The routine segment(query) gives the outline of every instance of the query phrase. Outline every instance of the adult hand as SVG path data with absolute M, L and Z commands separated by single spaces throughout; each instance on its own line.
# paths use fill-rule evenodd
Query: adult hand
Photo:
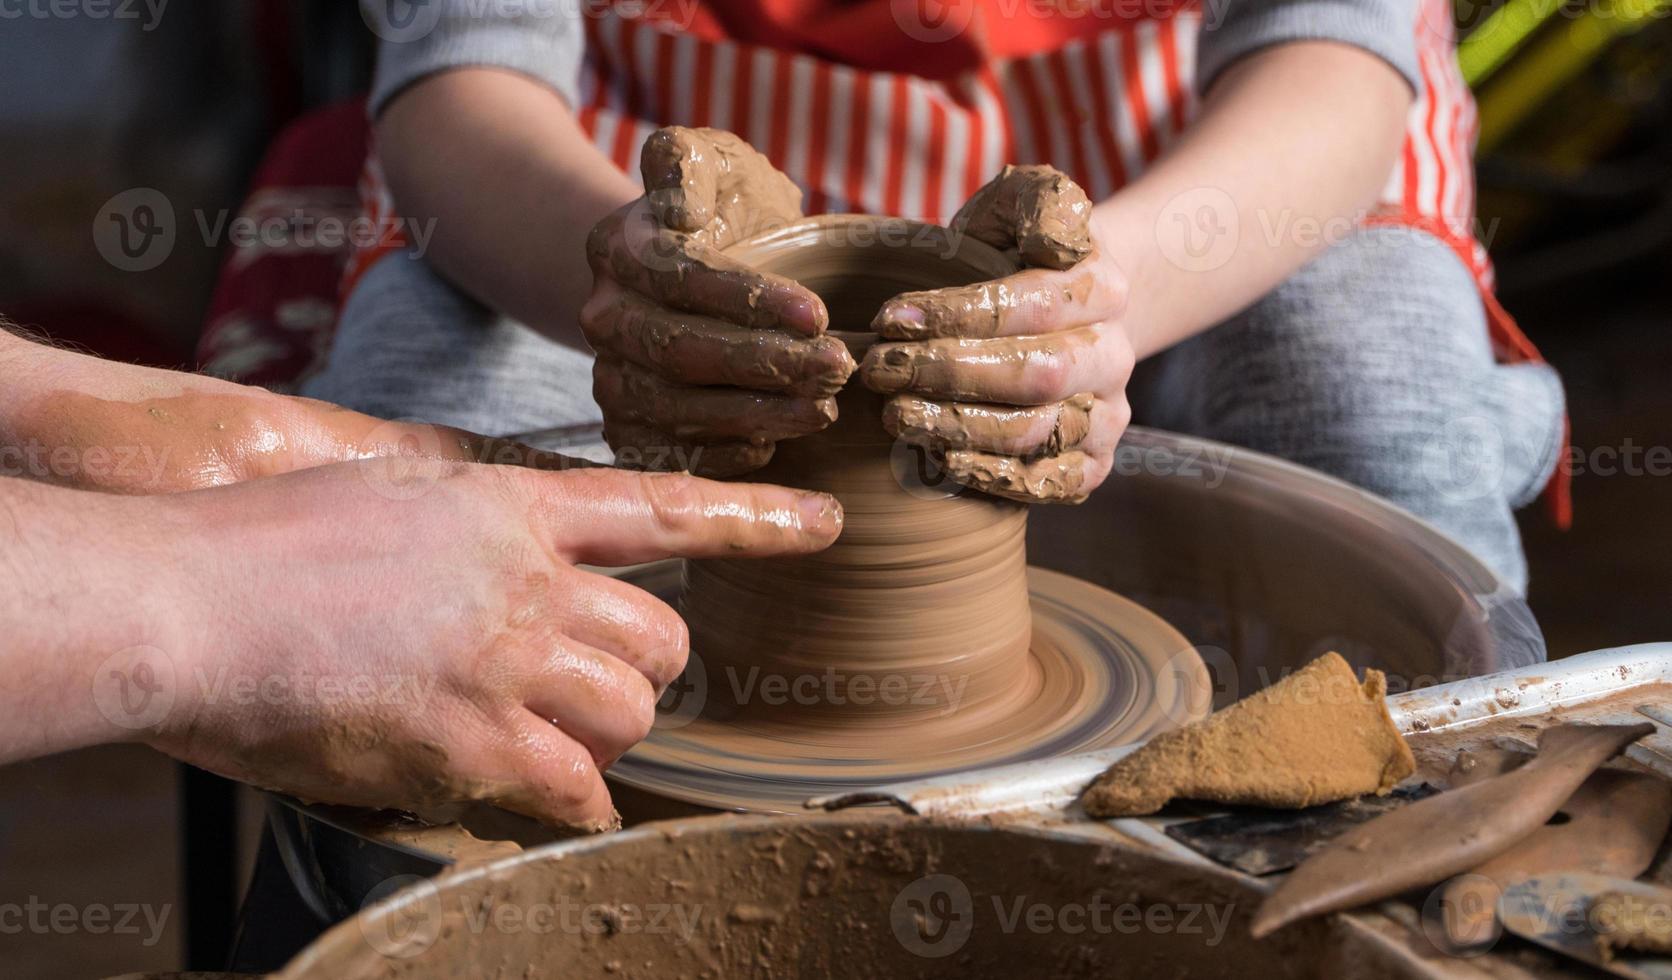
M 170 620 L 190 624 L 184 650 L 167 651 L 177 687 L 174 705 L 147 741 L 180 759 L 234 778 L 320 802 L 413 809 L 485 801 L 553 823 L 602 830 L 615 822 L 601 771 L 650 731 L 657 694 L 683 669 L 689 644 L 684 624 L 671 608 L 635 586 L 576 566 L 629 564 L 675 556 L 762 556 L 819 551 L 839 534 L 842 510 L 829 496 L 760 485 L 714 483 L 681 474 L 644 474 L 597 467 L 560 473 L 421 460 L 375 459 L 325 467 L 220 489 L 148 500 L 145 526 L 155 531 L 156 568 L 190 585 L 166 605 Z
M 371 457 L 395 456 L 492 463 L 559 469 L 587 464 L 516 443 L 445 426 L 383 420 L 319 401 L 279 394 L 210 377 L 113 362 L 38 343 L 0 330 L 0 366 L 9 376 L 12 396 L 0 409 L 0 476 L 15 476 L 74 488 L 135 495 L 164 494 L 226 485 L 327 464 Z
M 1010 167 L 977 192 L 952 220 L 952 228 L 1017 256 L 1028 269 L 1003 279 L 968 286 L 902 294 L 885 303 L 872 326 L 885 341 L 870 348 L 858 372 L 864 385 L 892 397 L 884 408 L 884 425 L 892 435 L 942 456 L 950 478 L 981 491 L 1026 502 L 1080 502 L 1104 480 L 1112 467 L 1114 449 L 1131 416 L 1125 390 L 1133 367 L 1134 351 L 1120 319 L 1126 302 L 1126 278 L 1095 246 L 1090 226 L 1091 206 L 1082 189 L 1049 166 Z
M 735 476 L 760 468 L 771 458 L 776 441 L 819 431 L 836 419 L 835 395 L 856 367 L 844 344 L 826 334 L 829 313 L 815 294 L 787 278 L 758 271 L 720 254 L 731 242 L 801 219 L 799 189 L 736 135 L 718 130 L 669 127 L 657 131 L 646 141 L 640 161 L 646 196 L 609 216 L 590 234 L 587 250 L 596 283 L 581 315 L 582 328 L 597 354 L 594 393 L 605 417 L 605 434 L 621 464 L 651 469 L 689 469 L 709 476 Z

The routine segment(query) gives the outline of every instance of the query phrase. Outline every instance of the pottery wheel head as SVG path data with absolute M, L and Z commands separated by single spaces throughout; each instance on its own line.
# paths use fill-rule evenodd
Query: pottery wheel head
M 787 677 L 707 669 L 698 654 L 659 703 L 657 725 L 648 738 L 610 769 L 609 778 L 657 796 L 719 809 L 796 812 L 807 798 L 931 776 L 1053 757 L 1136 742 L 1160 731 L 1207 716 L 1211 704 L 1207 670 L 1189 642 L 1162 619 L 1130 600 L 1061 573 L 1031 567 L 1027 575 L 1034 621 L 1029 676 L 1009 699 L 966 707 L 958 704 L 956 676 L 880 678 L 872 691 L 853 690 L 813 673 Z M 750 716 L 719 718 L 711 706 L 751 699 L 825 698 L 837 688 L 856 700 L 862 696 L 909 707 L 914 699 L 946 707 L 928 715 L 903 709 L 894 725 L 869 710 L 863 727 L 842 724 L 839 717 L 818 725 L 780 726 Z M 676 600 L 681 586 L 680 563 L 673 560 L 631 570 L 622 577 L 666 600 Z

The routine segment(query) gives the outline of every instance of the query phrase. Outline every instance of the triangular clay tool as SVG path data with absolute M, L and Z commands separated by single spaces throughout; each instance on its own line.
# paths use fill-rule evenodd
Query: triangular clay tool
M 1137 751 L 1114 764 L 1087 788 L 1081 800 L 1087 813 L 1097 819 L 1151 814 L 1174 798 L 1285 808 L 1301 808 L 1374 793 L 1385 794 L 1416 767 L 1411 753 L 1387 714 L 1384 674 L 1369 669 L 1362 684 L 1340 654 L 1328 653 L 1296 672 L 1201 721 L 1157 735 Z

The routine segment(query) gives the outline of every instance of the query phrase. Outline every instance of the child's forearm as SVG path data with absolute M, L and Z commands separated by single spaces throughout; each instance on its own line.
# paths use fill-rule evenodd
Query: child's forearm
M 552 89 L 521 75 L 492 68 L 453 70 L 426 78 L 393 100 L 380 117 L 376 130 L 380 160 L 399 211 L 408 222 L 434 223 L 427 258 L 446 276 L 482 302 L 559 341 L 584 348 L 577 317 L 592 284 L 584 249 L 585 236 L 602 217 L 639 195 L 638 187 L 591 144 L 562 100 Z
M 1249 56 L 1225 71 L 1207 94 L 1200 117 L 1165 157 L 1133 184 L 1096 206 L 1093 219 L 1099 244 L 1129 276 L 1131 295 L 1125 319 L 1138 357 L 1149 356 L 1218 323 L 1263 296 L 1331 242 L 1341 239 L 1374 203 L 1397 157 L 1412 93 L 1400 74 L 1379 58 L 1355 48 L 1327 41 L 1284 44 Z

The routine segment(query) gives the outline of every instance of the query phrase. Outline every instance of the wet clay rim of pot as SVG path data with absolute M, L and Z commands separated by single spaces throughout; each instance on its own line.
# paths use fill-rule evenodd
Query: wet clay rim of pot
M 738 241 L 723 250 L 726 255 L 751 266 L 772 263 L 775 274 L 799 280 L 807 268 L 796 261 L 796 253 L 803 253 L 809 260 L 824 259 L 843 252 L 858 256 L 929 254 L 940 262 L 958 262 L 986 278 L 999 278 L 1019 272 L 1021 267 L 1013 257 L 969 235 L 938 225 L 909 219 L 853 213 L 820 214 Z M 858 332 L 868 342 L 868 333 L 832 329 L 845 338 Z M 832 276 L 834 272 L 816 268 L 817 278 Z M 826 249 L 811 249 L 815 245 L 826 245 Z

